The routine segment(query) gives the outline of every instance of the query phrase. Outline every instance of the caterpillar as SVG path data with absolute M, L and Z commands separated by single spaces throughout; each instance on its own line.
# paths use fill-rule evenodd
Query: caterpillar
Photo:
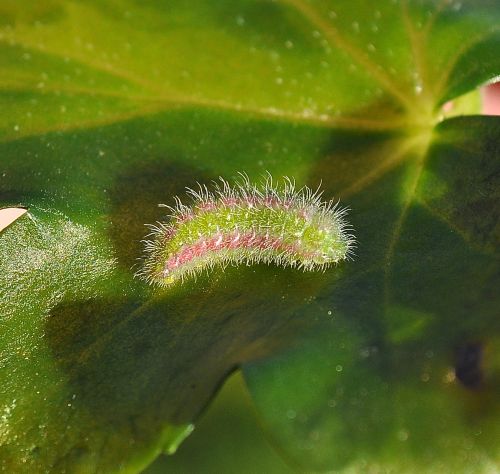
M 186 188 L 192 202 L 188 207 L 176 196 L 174 206 L 160 205 L 171 211 L 168 219 L 149 226 L 151 232 L 143 241 L 145 252 L 142 267 L 136 275 L 152 284 L 166 287 L 215 267 L 225 268 L 230 265 L 266 263 L 284 267 L 296 267 L 305 271 L 324 270 L 331 265 L 352 257 L 355 241 L 350 225 L 344 220 L 348 209 L 340 207 L 338 201 L 321 201 L 322 192 L 319 187 L 314 191 L 306 186 L 296 189 L 295 181 L 285 176 L 282 182 L 275 184 L 269 173 L 260 185 L 252 184 L 246 174 L 240 173 L 240 178 L 232 185 L 221 177 L 211 188 L 198 183 L 198 190 Z

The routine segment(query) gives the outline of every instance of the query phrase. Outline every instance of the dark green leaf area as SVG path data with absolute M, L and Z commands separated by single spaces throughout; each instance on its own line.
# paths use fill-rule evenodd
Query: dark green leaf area
M 252 401 L 242 379 L 241 373 L 238 372 L 228 378 L 217 397 L 200 419 L 194 431 L 173 456 L 161 456 L 149 467 L 143 472 L 147 474 L 163 474 L 167 473 L 188 474 L 195 472 L 225 473 L 237 472 L 241 474 L 254 474 L 258 472 L 278 474 L 291 474 L 297 471 L 285 464 L 282 458 L 268 442 L 260 426 L 252 405 Z M 234 427 L 238 426 L 238 436 L 235 436 Z
M 468 244 L 485 254 L 493 256 L 498 250 L 500 243 L 500 178 L 498 170 L 498 137 L 500 133 L 498 118 L 490 117 L 472 119 L 463 117 L 445 122 L 437 128 L 437 138 L 433 145 L 433 152 L 423 173 L 418 193 L 418 201 L 426 210 L 458 233 Z
M 279 356 L 245 366 L 244 372 L 251 391 L 276 441 L 291 448 L 286 453 L 295 463 L 314 466 L 318 469 L 392 469 L 399 472 L 439 472 L 445 468 L 462 472 L 464 464 L 487 470 L 498 461 L 500 398 L 500 324 L 498 319 L 499 251 L 497 232 L 498 194 L 497 178 L 499 122 L 497 118 L 470 117 L 453 119 L 437 127 L 429 152 L 415 163 L 403 165 L 351 199 L 354 210 L 366 209 L 368 217 L 355 211 L 352 217 L 359 242 L 358 257 L 347 266 L 340 279 L 332 279 L 322 288 L 308 314 L 317 314 L 301 337 L 302 345 Z M 395 180 L 413 183 L 411 193 L 393 194 Z

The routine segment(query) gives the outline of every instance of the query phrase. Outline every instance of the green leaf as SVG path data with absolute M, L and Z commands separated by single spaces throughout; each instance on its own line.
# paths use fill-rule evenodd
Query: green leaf
M 311 326 L 296 349 L 267 360 L 245 365 L 245 374 L 255 400 L 277 440 L 297 463 L 321 469 L 349 467 L 358 472 L 370 466 L 383 466 L 396 472 L 439 472 L 444 469 L 459 473 L 472 464 L 478 472 L 487 471 L 498 461 L 500 394 L 498 355 L 500 340 L 497 288 L 500 283 L 498 251 L 498 205 L 499 199 L 497 142 L 500 135 L 500 119 L 487 117 L 464 117 L 447 121 L 438 126 L 423 166 L 402 165 L 389 176 L 352 198 L 353 209 L 361 209 L 364 201 L 376 195 L 370 215 L 381 222 L 394 202 L 391 190 L 397 188 L 393 181 L 413 179 L 412 193 L 406 197 L 404 212 L 388 229 L 390 244 L 383 249 L 371 235 L 374 225 L 365 223 L 365 216 L 352 215 L 360 241 L 358 257 L 346 270 L 341 282 L 330 281 L 315 299 L 315 307 L 308 309 Z M 367 269 L 363 262 L 374 255 L 379 261 Z
M 256 418 L 252 405 L 252 401 L 245 387 L 240 371 L 228 378 L 217 397 L 197 424 L 196 429 L 193 433 L 179 449 L 174 456 L 160 456 L 145 472 L 149 474 L 161 474 L 172 472 L 179 474 L 190 474 L 194 472 L 211 472 L 215 473 L 236 472 L 243 474 L 252 474 L 259 472 L 278 474 L 291 474 L 296 471 L 286 465 L 281 457 L 266 440 Z M 235 436 L 235 427 L 237 427 L 237 436 Z
M 0 365 L 0 467 L 9 472 L 138 472 L 162 451 L 174 451 L 228 373 L 241 365 L 263 420 L 286 455 L 305 468 L 396 469 L 400 471 L 489 469 L 498 460 L 499 381 L 498 268 L 498 143 L 500 119 L 479 117 L 445 118 L 477 111 L 477 94 L 456 98 L 499 75 L 500 9 L 494 0 L 456 3 L 423 1 L 393 2 L 279 0 L 275 1 L 74 1 L 54 0 L 18 2 L 3 0 L 0 13 L 0 207 L 23 206 L 29 211 L 0 234 Z M 172 204 L 186 186 L 243 171 L 256 180 L 267 170 L 315 187 L 322 180 L 326 198 L 337 196 L 348 206 L 359 244 L 356 259 L 322 274 L 259 266 L 219 270 L 166 291 L 154 289 L 134 278 L 146 225 L 164 217 L 158 203 Z

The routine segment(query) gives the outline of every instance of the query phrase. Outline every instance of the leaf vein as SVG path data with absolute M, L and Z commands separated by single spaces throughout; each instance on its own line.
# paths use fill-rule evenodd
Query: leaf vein
M 316 27 L 320 30 L 329 41 L 332 46 L 343 50 L 348 53 L 352 60 L 356 62 L 364 68 L 369 75 L 378 82 L 381 87 L 398 100 L 402 105 L 408 109 L 412 109 L 413 104 L 408 98 L 406 93 L 400 90 L 391 78 L 361 50 L 346 39 L 339 31 L 326 21 L 312 8 L 301 0 L 281 0 L 282 3 L 291 6 L 301 13 Z

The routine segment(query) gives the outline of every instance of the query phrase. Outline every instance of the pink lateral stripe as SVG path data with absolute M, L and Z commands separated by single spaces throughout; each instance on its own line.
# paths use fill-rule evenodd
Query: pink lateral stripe
M 253 249 L 270 250 L 268 249 L 287 251 L 293 253 L 298 252 L 298 247 L 295 245 L 284 244 L 281 238 L 265 235 L 260 235 L 253 233 L 239 234 L 241 233 L 233 233 L 225 234 L 219 233 L 207 239 L 202 239 L 195 243 L 184 247 L 175 255 L 169 258 L 166 263 L 164 269 L 164 275 L 168 275 L 172 271 L 193 260 L 202 257 L 211 252 L 223 250 L 249 249 Z

